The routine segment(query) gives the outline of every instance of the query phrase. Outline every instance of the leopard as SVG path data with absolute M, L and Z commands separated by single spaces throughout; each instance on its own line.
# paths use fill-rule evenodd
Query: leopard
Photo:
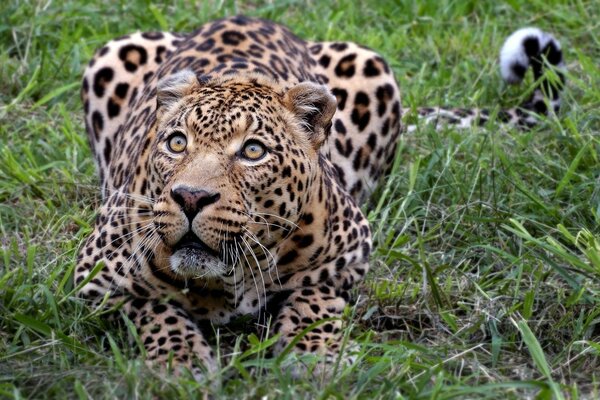
M 129 320 L 137 331 L 147 364 L 178 373 L 189 370 L 197 379 L 217 371 L 216 353 L 208 338 L 211 327 L 226 325 L 249 316 L 276 338 L 272 354 L 319 355 L 324 371 L 343 355 L 343 315 L 352 300 L 353 290 L 365 280 L 373 247 L 370 226 L 362 208 L 393 163 L 402 133 L 409 134 L 419 127 L 403 124 L 405 113 L 394 72 L 382 54 L 350 41 L 305 41 L 277 22 L 244 16 L 233 16 L 205 23 L 192 33 L 138 32 L 111 40 L 97 51 L 85 69 L 81 92 L 87 134 L 98 172 L 101 202 L 93 227 L 79 250 L 73 278 L 80 297 L 92 307 L 106 309 L 112 318 Z M 536 28 L 524 28 L 512 34 L 502 48 L 500 60 L 502 77 L 511 84 L 523 81 L 527 69 L 533 70 L 536 85 L 530 98 L 521 105 L 495 113 L 497 123 L 528 128 L 559 109 L 564 73 L 561 46 L 553 36 Z M 486 109 L 419 107 L 417 115 L 423 123 L 460 128 L 487 124 L 493 113 Z M 561 79 L 548 79 L 544 71 L 551 65 Z

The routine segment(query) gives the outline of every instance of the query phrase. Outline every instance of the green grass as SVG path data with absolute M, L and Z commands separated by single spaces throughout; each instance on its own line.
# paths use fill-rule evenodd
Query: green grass
M 591 398 L 600 396 L 600 162 L 600 66 L 600 1 L 511 0 L 505 3 L 480 1 L 313 1 L 197 2 L 197 6 L 178 0 L 171 6 L 154 5 L 149 1 L 124 1 L 93 4 L 80 0 L 42 2 L 5 0 L 0 6 L 0 398 L 146 398 L 201 397 L 206 391 L 218 398 L 524 398 Z M 390 61 L 402 89 L 404 105 L 510 106 L 518 103 L 528 87 L 506 88 L 501 82 L 495 61 L 503 39 L 517 27 L 535 25 L 552 32 L 562 40 L 569 71 L 563 111 L 529 132 L 506 130 L 494 125 L 466 131 L 422 129 L 403 139 L 393 172 L 373 197 L 368 212 L 377 241 L 370 275 L 357 292 L 358 304 L 348 309 L 346 334 L 362 345 L 357 365 L 337 369 L 331 378 L 294 381 L 282 371 L 280 360 L 265 358 L 271 342 L 260 342 L 241 327 L 220 328 L 213 340 L 220 343 L 222 369 L 209 385 L 186 378 L 162 378 L 144 366 L 137 349 L 128 345 L 129 328 L 117 329 L 72 296 L 72 272 L 78 247 L 89 232 L 99 197 L 93 163 L 85 136 L 78 87 L 83 67 L 98 47 L 113 37 L 133 31 L 165 29 L 187 31 L 212 18 L 241 13 L 279 20 L 304 38 L 354 40 L 380 51 Z

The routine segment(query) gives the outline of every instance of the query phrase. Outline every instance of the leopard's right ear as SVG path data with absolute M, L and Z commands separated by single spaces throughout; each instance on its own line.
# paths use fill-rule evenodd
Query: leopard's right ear
M 159 118 L 176 103 L 181 99 L 192 92 L 199 84 L 196 75 L 190 70 L 186 69 L 160 79 L 157 85 L 157 117 Z

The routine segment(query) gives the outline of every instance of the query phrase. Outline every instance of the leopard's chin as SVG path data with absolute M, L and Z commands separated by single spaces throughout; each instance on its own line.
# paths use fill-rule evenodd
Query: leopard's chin
M 184 278 L 195 279 L 210 279 L 220 277 L 224 275 L 228 269 L 226 264 L 219 259 L 201 250 L 187 248 L 179 250 L 173 253 L 169 259 L 171 271 L 177 275 Z
M 173 248 L 173 252 L 169 259 L 171 271 L 180 277 L 191 279 L 211 279 L 225 275 L 228 269 L 226 264 L 221 259 L 219 253 L 212 249 L 202 241 L 192 232 L 188 232 Z

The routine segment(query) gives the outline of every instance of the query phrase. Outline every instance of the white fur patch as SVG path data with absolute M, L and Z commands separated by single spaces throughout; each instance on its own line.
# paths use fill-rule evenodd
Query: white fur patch
M 180 249 L 170 256 L 170 266 L 172 271 L 176 274 L 184 277 L 193 279 L 200 278 L 215 278 L 223 275 L 227 269 L 227 266 L 220 260 L 213 256 L 201 251 L 193 249 Z
M 190 69 L 186 69 L 160 79 L 157 84 L 157 101 L 159 106 L 168 109 L 183 97 L 189 93 L 193 85 L 198 82 L 195 74 Z
M 530 65 L 529 58 L 525 51 L 524 43 L 525 39 L 532 37 L 537 38 L 541 49 L 544 49 L 551 41 L 560 51 L 560 44 L 551 34 L 544 32 L 537 28 L 531 27 L 527 27 L 518 30 L 513 33 L 507 38 L 502 47 L 500 54 L 500 64 L 501 74 L 504 80 L 509 83 L 518 83 L 522 81 L 523 77 L 516 74 L 513 70 L 513 65 L 518 64 L 527 69 Z M 557 66 L 563 66 L 562 62 Z

